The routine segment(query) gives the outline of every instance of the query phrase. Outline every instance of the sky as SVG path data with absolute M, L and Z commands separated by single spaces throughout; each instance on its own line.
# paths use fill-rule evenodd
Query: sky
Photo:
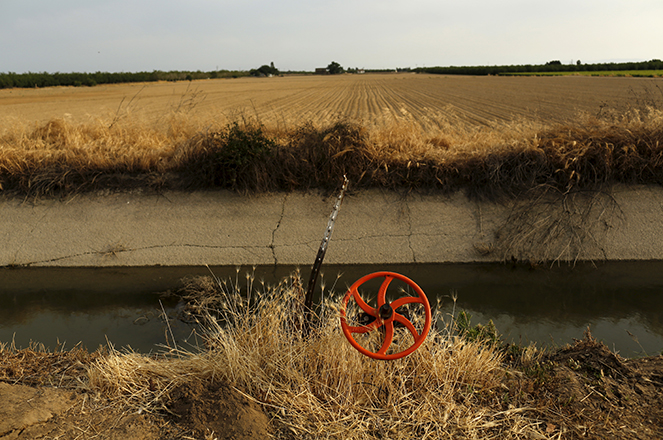
M 663 59 L 663 0 L 242 0 L 0 0 L 0 72 L 103 72 L 170 70 L 248 70 L 272 62 L 282 71 L 313 70 L 335 61 L 346 67 L 381 69 L 401 67 L 536 64 L 558 59 L 566 64 L 579 60 L 584 63 Z

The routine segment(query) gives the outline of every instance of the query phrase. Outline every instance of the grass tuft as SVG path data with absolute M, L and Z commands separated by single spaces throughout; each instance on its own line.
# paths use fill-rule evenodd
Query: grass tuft
M 388 362 L 372 360 L 360 354 L 347 343 L 340 329 L 337 299 L 326 302 L 319 311 L 316 323 L 308 337 L 301 337 L 303 307 L 298 273 L 274 286 L 241 293 L 237 283 L 224 282 L 208 277 L 189 280 L 183 291 L 188 303 L 186 315 L 189 320 L 197 320 L 205 340 L 206 350 L 195 353 L 178 353 L 168 361 L 157 361 L 132 353 L 117 353 L 96 363 L 90 371 L 91 385 L 105 394 L 145 410 L 158 410 L 168 406 L 168 393 L 179 385 L 194 380 L 225 382 L 251 396 L 292 432 L 306 438 L 374 439 L 379 438 L 520 438 L 526 432 L 538 432 L 539 428 L 527 420 L 527 409 L 513 406 L 503 408 L 501 403 L 502 355 L 496 347 L 458 337 L 440 316 L 436 317 L 438 324 L 418 350 L 406 358 Z
M 102 350 L 91 353 L 77 345 L 71 348 L 65 349 L 64 345 L 60 345 L 50 352 L 43 344 L 31 343 L 27 348 L 17 349 L 13 343 L 0 343 L 0 381 L 14 384 L 18 383 L 33 386 L 45 386 L 75 389 L 88 388 L 85 380 L 86 366 L 104 354 Z

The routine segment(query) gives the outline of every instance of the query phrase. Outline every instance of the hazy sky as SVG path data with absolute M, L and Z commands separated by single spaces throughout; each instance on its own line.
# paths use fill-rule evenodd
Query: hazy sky
M 462 65 L 537 64 L 556 59 L 567 62 L 637 61 L 663 57 L 663 0 L 243 0 L 0 0 L 0 72 L 63 72 L 248 69 L 273 61 L 280 70 L 312 70 L 336 61 L 345 67 L 381 68 Z

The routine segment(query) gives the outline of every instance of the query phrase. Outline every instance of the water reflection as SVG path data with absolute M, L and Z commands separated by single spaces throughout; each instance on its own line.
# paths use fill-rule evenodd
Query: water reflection
M 327 296 L 332 288 L 339 294 L 362 275 L 379 270 L 390 270 L 403 273 L 421 286 L 433 302 L 440 297 L 445 316 L 463 308 L 471 314 L 473 323 L 493 321 L 506 339 L 525 342 L 536 341 L 539 345 L 564 344 L 581 337 L 588 324 L 594 335 L 625 356 L 660 353 L 663 345 L 663 262 L 624 262 L 568 267 L 536 268 L 497 264 L 435 265 L 326 266 L 323 280 Z M 0 342 L 9 342 L 14 337 L 17 345 L 26 346 L 31 339 L 53 347 L 58 339 L 70 346 L 81 340 L 89 349 L 106 343 L 106 337 L 117 346 L 131 345 L 135 350 L 148 351 L 168 342 L 158 293 L 176 287 L 182 277 L 209 274 L 208 268 L 150 268 L 41 269 L 0 269 Z M 211 269 L 220 278 L 231 278 L 246 286 L 246 271 L 254 273 L 257 282 L 276 283 L 295 268 L 289 267 L 242 268 L 239 273 L 232 266 Z M 176 320 L 175 303 L 161 301 L 180 345 L 192 334 L 186 325 Z M 302 276 L 307 279 L 309 271 L 302 269 Z M 452 293 L 457 296 L 457 303 L 451 300 Z

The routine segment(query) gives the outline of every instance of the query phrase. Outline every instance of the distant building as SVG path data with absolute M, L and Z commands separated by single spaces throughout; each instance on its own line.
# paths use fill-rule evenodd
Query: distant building
M 325 75 L 329 73 L 328 72 L 327 68 L 316 68 L 315 70 L 315 74 L 321 75 Z

